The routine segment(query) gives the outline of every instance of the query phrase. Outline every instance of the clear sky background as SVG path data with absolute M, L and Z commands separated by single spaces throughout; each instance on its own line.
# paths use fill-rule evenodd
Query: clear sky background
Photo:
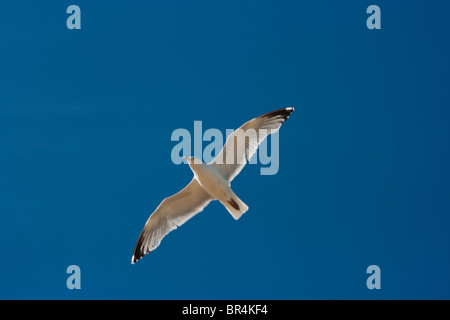
M 0 1 L 0 298 L 61 299 L 388 299 L 450 298 L 450 89 L 449 1 L 84 1 Z M 161 201 L 186 185 L 193 176 L 187 165 L 173 165 L 171 133 L 178 128 L 193 130 L 194 119 L 203 121 L 203 128 L 234 129 L 253 117 L 288 105 L 297 109 L 280 131 L 280 169 L 276 176 L 260 176 L 258 165 L 247 166 L 231 185 L 251 209 L 237 222 L 219 203 L 212 203 L 206 210 L 166 237 L 159 248 L 135 265 L 129 264 L 134 247 L 146 219 Z M 81 7 L 81 30 L 66 29 L 66 8 L 73 3 Z M 81 267 L 81 290 L 66 289 L 66 268 L 73 264 Z M 368 30 L 366 8 L 372 4 L 380 5 L 382 30 Z M 381 267 L 381 290 L 366 289 L 367 267 L 374 264 Z

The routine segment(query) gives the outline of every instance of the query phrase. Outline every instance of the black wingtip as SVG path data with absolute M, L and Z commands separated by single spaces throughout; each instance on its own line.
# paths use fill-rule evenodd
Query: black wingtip
M 292 107 L 289 107 L 285 108 L 273 111 L 265 114 L 260 117 L 266 118 L 270 118 L 280 116 L 285 120 L 289 118 L 290 114 L 296 110 Z
M 143 230 L 140 235 L 137 241 L 134 251 L 133 250 L 133 255 L 131 260 L 131 264 L 134 264 L 141 259 L 147 254 L 151 252 L 150 250 L 143 250 L 144 232 L 144 230 Z
M 135 264 L 141 257 L 136 257 L 136 255 L 133 255 L 131 260 L 131 264 Z
M 145 252 L 135 252 L 132 257 L 131 262 L 131 264 L 134 264 L 141 259 L 146 255 L 152 252 L 153 251 L 149 251 Z

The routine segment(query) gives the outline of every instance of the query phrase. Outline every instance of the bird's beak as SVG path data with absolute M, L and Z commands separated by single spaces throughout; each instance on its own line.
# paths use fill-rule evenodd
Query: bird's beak
M 187 157 L 185 156 L 182 157 L 186 160 L 187 163 L 189 163 Z

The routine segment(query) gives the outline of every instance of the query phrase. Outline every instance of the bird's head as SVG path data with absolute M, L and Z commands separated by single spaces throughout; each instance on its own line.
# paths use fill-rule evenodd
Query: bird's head
M 202 164 L 202 161 L 195 157 L 189 157 L 183 156 L 183 157 L 189 165 L 196 164 Z

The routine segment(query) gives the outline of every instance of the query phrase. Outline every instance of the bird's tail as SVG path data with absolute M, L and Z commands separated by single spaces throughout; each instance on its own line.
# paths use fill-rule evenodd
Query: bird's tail
M 225 207 L 235 220 L 237 220 L 249 209 L 247 205 L 240 199 L 235 195 L 234 194 L 231 198 L 225 201 L 220 201 Z

